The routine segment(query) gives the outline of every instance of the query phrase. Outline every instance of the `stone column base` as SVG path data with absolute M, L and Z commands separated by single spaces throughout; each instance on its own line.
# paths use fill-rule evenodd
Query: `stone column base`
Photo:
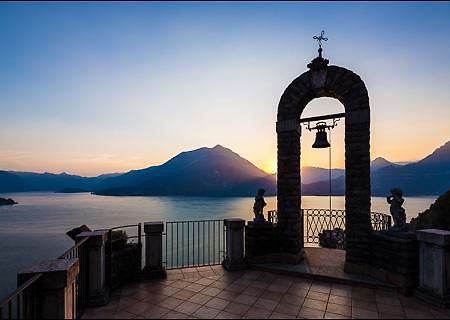
M 392 271 L 379 268 L 366 264 L 358 264 L 350 263 L 346 262 L 344 266 L 344 272 L 358 274 L 370 277 L 374 279 L 384 283 L 389 284 L 397 288 L 402 294 L 409 295 L 413 294 L 413 289 L 416 285 L 415 282 L 408 277 L 398 273 Z
M 423 288 L 419 287 L 414 292 L 414 296 L 429 303 L 438 307 L 445 308 L 449 308 L 450 306 L 450 295 L 446 295 L 442 296 L 438 295 Z
M 224 259 L 222 263 L 222 266 L 228 271 L 235 271 L 248 269 L 248 266 L 246 262 L 245 261 L 241 261 L 232 263 L 229 259 Z
M 104 289 L 89 293 L 88 301 L 87 305 L 91 307 L 97 306 L 101 306 L 105 305 L 109 303 L 110 293 L 110 289 L 108 288 L 104 288 Z
M 247 256 L 247 260 L 249 264 L 277 263 L 284 264 L 291 264 L 293 265 L 301 263 L 304 259 L 304 251 L 302 250 L 299 254 L 279 253 L 271 253 L 263 255 Z
M 144 267 L 142 274 L 143 279 L 149 280 L 156 279 L 163 279 L 167 278 L 167 273 L 165 268 L 163 267 L 159 269 L 152 269 L 148 267 Z

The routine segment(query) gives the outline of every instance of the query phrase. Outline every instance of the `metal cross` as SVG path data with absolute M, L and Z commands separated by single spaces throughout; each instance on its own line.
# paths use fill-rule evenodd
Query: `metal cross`
M 322 29 L 320 36 L 314 36 L 313 39 L 317 40 L 319 45 L 320 50 L 322 47 L 322 41 L 326 41 L 329 39 L 325 37 L 324 36 L 324 32 Z

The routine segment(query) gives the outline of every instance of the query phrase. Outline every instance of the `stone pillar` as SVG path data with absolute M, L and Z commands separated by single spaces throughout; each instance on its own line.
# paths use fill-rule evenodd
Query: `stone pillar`
M 277 121 L 278 154 L 277 202 L 278 218 L 278 225 L 280 237 L 280 252 L 284 254 L 283 260 L 289 260 L 293 263 L 299 263 L 303 257 L 303 249 L 304 243 L 303 234 L 304 230 L 303 225 L 303 218 L 301 214 L 301 192 L 300 169 L 300 125 L 296 119 L 292 120 Z
M 17 275 L 17 281 L 19 286 L 35 275 L 41 273 L 43 274 L 40 283 L 39 289 L 37 293 L 40 304 L 39 308 L 42 313 L 37 318 L 48 319 L 76 319 L 77 313 L 77 301 L 76 278 L 79 273 L 79 261 L 77 257 L 73 259 L 62 259 L 42 261 L 34 265 L 30 268 L 22 272 Z
M 109 299 L 109 293 L 110 289 L 106 287 L 105 279 L 106 275 L 105 268 L 106 261 L 105 246 L 107 240 L 108 230 L 99 230 L 97 231 L 93 231 L 83 232 L 77 235 L 78 238 L 83 238 L 88 237 L 88 248 L 89 252 L 88 256 L 89 284 L 88 305 L 93 306 L 104 305 L 108 303 Z
M 143 271 L 144 277 L 152 279 L 157 278 L 166 278 L 166 271 L 163 265 L 162 247 L 163 245 L 162 238 L 162 234 L 164 230 L 164 222 L 144 222 L 145 242 L 145 266 Z
M 360 110 L 354 110 L 352 101 L 358 98 L 348 98 L 346 104 L 345 133 L 345 165 L 346 171 L 345 183 L 346 235 L 346 265 L 345 267 L 347 271 L 357 271 L 358 266 L 370 264 L 371 256 L 370 237 L 372 232 L 370 212 L 371 201 L 370 170 L 370 147 L 369 143 L 370 135 L 370 113 L 368 108 L 364 108 Z
M 235 270 L 239 270 L 247 268 L 245 261 L 244 252 L 244 232 L 245 220 L 238 218 L 231 218 L 227 219 L 224 219 L 224 225 L 226 228 L 226 256 L 222 264 L 224 268 L 230 271 Z
M 446 307 L 450 307 L 450 231 L 435 229 L 417 230 L 417 237 L 420 246 L 419 253 L 419 288 L 415 291 L 416 296 L 436 305 Z

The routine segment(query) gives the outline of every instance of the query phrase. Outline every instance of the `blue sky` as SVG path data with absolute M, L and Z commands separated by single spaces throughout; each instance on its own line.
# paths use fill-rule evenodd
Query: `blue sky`
M 220 144 L 230 148 L 267 171 L 273 171 L 276 161 L 276 141 L 275 124 L 278 101 L 286 86 L 306 69 L 306 64 L 317 55 L 317 46 L 312 37 L 324 29 L 329 40 L 324 45 L 324 56 L 333 64 L 345 67 L 359 74 L 368 88 L 371 105 L 371 157 L 383 156 L 394 161 L 418 160 L 450 139 L 450 89 L 450 3 L 287 2 L 225 3 L 182 2 L 164 3 L 3 3 L 0 9 L 0 169 L 59 172 L 64 171 L 86 175 L 122 171 L 161 163 L 181 151 Z M 326 151 L 311 150 L 312 134 L 302 136 L 302 165 L 329 165 Z M 313 101 L 304 114 L 311 115 L 343 111 L 343 106 L 335 100 L 323 98 Z M 333 131 L 333 166 L 343 167 L 343 124 Z

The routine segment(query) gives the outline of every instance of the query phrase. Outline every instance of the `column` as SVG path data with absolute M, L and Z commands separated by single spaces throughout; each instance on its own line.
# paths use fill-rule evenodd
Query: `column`
M 245 261 L 244 252 L 244 232 L 245 220 L 237 218 L 232 218 L 228 219 L 224 219 L 224 224 L 226 228 L 226 256 L 222 264 L 224 268 L 230 271 L 233 270 L 239 270 L 247 268 Z
M 163 265 L 162 246 L 163 245 L 162 238 L 162 234 L 164 230 L 164 222 L 144 222 L 145 242 L 145 266 L 143 271 L 144 277 L 152 279 L 157 278 L 166 278 L 166 273 L 165 269 Z
M 88 248 L 89 252 L 88 256 L 89 272 L 88 278 L 89 282 L 88 305 L 93 306 L 104 305 L 108 303 L 109 299 L 109 293 L 110 289 L 106 286 L 106 277 L 105 266 L 106 262 L 105 245 L 107 240 L 108 230 L 100 230 L 98 231 L 91 231 L 83 232 L 77 235 L 77 238 L 83 238 L 88 237 Z

